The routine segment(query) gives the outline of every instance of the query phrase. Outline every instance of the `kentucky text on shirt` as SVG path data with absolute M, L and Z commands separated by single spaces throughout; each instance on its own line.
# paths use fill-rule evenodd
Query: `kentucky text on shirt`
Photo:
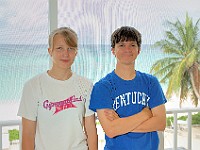
M 123 94 L 122 94 L 116 97 L 113 103 L 113 108 L 115 111 L 121 107 L 127 106 L 131 104 L 140 104 L 146 106 L 148 106 L 148 102 L 150 99 L 150 98 L 146 93 L 140 92 L 128 92 Z

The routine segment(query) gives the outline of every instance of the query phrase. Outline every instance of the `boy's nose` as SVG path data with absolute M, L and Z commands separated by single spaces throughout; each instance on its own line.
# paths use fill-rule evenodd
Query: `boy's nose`
M 126 46 L 125 49 L 125 51 L 129 52 L 132 51 L 132 47 L 128 46 Z

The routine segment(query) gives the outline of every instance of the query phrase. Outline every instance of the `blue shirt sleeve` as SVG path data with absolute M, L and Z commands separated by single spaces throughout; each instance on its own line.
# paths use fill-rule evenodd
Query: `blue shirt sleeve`
M 89 108 L 92 110 L 96 112 L 97 109 L 107 109 L 105 108 L 114 109 L 112 108 L 112 104 L 111 89 L 110 91 L 111 87 L 108 83 L 104 84 L 100 82 L 101 83 L 97 82 L 94 86 L 91 94 L 91 99 Z
M 149 94 L 150 98 L 150 101 L 149 99 L 148 105 L 150 108 L 154 108 L 155 107 L 166 103 L 167 101 L 164 94 L 161 86 L 159 82 L 156 77 L 152 76 L 150 83 L 149 91 L 150 95 Z

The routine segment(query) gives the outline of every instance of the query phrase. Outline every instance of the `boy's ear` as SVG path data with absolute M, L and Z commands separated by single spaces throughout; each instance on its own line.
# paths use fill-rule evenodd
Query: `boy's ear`
M 140 54 L 141 48 L 138 48 L 138 54 Z
M 112 54 L 115 55 L 115 48 L 111 48 Z

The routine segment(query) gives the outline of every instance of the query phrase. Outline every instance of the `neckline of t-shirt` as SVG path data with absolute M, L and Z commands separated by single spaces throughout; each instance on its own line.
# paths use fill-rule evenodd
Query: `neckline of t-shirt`
M 47 77 L 47 79 L 51 81 L 56 83 L 63 84 L 69 83 L 73 81 L 75 77 L 75 73 L 73 72 L 72 71 L 72 75 L 69 79 L 65 80 L 59 80 L 52 77 L 47 73 L 47 72 L 46 70 L 45 74 Z
M 136 74 L 134 78 L 131 80 L 125 80 L 118 76 L 115 72 L 115 70 L 113 70 L 114 77 L 118 80 L 116 81 L 120 81 L 118 82 L 126 84 L 131 84 L 137 80 L 138 76 L 138 72 L 139 71 L 135 70 Z

